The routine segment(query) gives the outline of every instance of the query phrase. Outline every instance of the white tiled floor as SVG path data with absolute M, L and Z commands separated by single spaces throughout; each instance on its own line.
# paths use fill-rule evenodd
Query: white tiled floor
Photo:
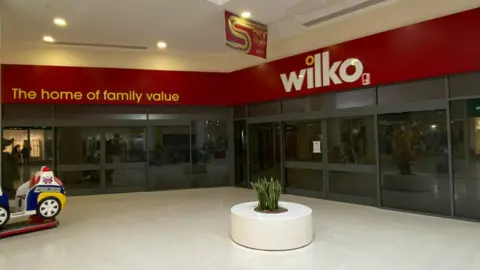
M 282 252 L 266 252 L 249 250 L 236 245 L 229 240 L 229 210 L 234 204 L 255 199 L 252 191 L 230 188 L 209 189 L 95 196 L 70 198 L 68 206 L 60 217 L 61 225 L 56 229 L 0 240 L 0 270 L 33 269 L 45 270 L 70 269 L 94 270 L 98 269 L 133 270 L 153 269 L 178 270 L 204 269 L 209 270 L 274 270 L 319 270 L 323 269 L 334 270 L 459 270 L 480 269 L 480 224 L 391 211 L 368 207 L 284 195 L 283 200 L 298 202 L 311 206 L 314 210 L 315 242 L 301 250 Z

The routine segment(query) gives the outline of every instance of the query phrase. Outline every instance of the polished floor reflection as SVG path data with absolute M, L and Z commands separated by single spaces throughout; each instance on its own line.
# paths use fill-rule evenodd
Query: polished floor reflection
M 0 240 L 0 269 L 16 270 L 33 269 L 45 269 L 98 270 L 165 269 L 188 270 L 194 269 L 217 270 L 255 270 L 266 269 L 289 270 L 316 270 L 320 269 L 337 270 L 353 269 L 366 270 L 423 270 L 427 269 L 444 270 L 480 270 L 480 263 L 478 259 L 480 226 L 476 223 L 398 212 L 350 204 L 284 195 L 283 200 L 305 204 L 313 209 L 315 240 L 310 246 L 298 250 L 282 252 L 266 252 L 247 249 L 232 243 L 229 237 L 229 209 L 235 204 L 256 199 L 254 193 L 248 190 L 231 188 L 189 190 L 74 197 L 69 199 L 68 207 L 59 218 L 62 225 L 55 229 Z

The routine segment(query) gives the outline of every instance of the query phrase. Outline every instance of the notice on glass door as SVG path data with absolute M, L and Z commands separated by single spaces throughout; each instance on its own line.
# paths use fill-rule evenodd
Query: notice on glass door
M 313 153 L 322 153 L 321 146 L 321 141 L 313 141 Z

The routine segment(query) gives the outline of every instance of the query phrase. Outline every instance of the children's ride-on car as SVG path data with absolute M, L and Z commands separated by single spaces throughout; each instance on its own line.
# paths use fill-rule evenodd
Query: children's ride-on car
M 29 181 L 20 186 L 16 191 L 15 202 L 12 206 L 7 196 L 0 190 L 0 234 L 3 227 L 5 227 L 9 220 L 24 217 L 36 217 L 32 219 L 39 223 L 50 220 L 55 220 L 55 218 L 62 210 L 66 202 L 66 197 L 64 188 L 62 182 L 54 176 L 53 172 L 47 167 L 42 167 L 42 169 L 34 174 Z

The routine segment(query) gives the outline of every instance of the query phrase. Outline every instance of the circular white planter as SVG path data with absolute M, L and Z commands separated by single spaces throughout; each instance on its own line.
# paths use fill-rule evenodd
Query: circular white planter
M 279 206 L 289 210 L 283 213 L 269 214 L 257 212 L 253 209 L 257 208 L 258 202 L 248 202 L 233 206 L 231 209 L 231 237 L 234 242 L 245 247 L 262 250 L 288 250 L 300 248 L 309 245 L 313 239 L 313 230 L 312 209 L 306 206 L 300 204 L 285 202 L 279 202 Z

